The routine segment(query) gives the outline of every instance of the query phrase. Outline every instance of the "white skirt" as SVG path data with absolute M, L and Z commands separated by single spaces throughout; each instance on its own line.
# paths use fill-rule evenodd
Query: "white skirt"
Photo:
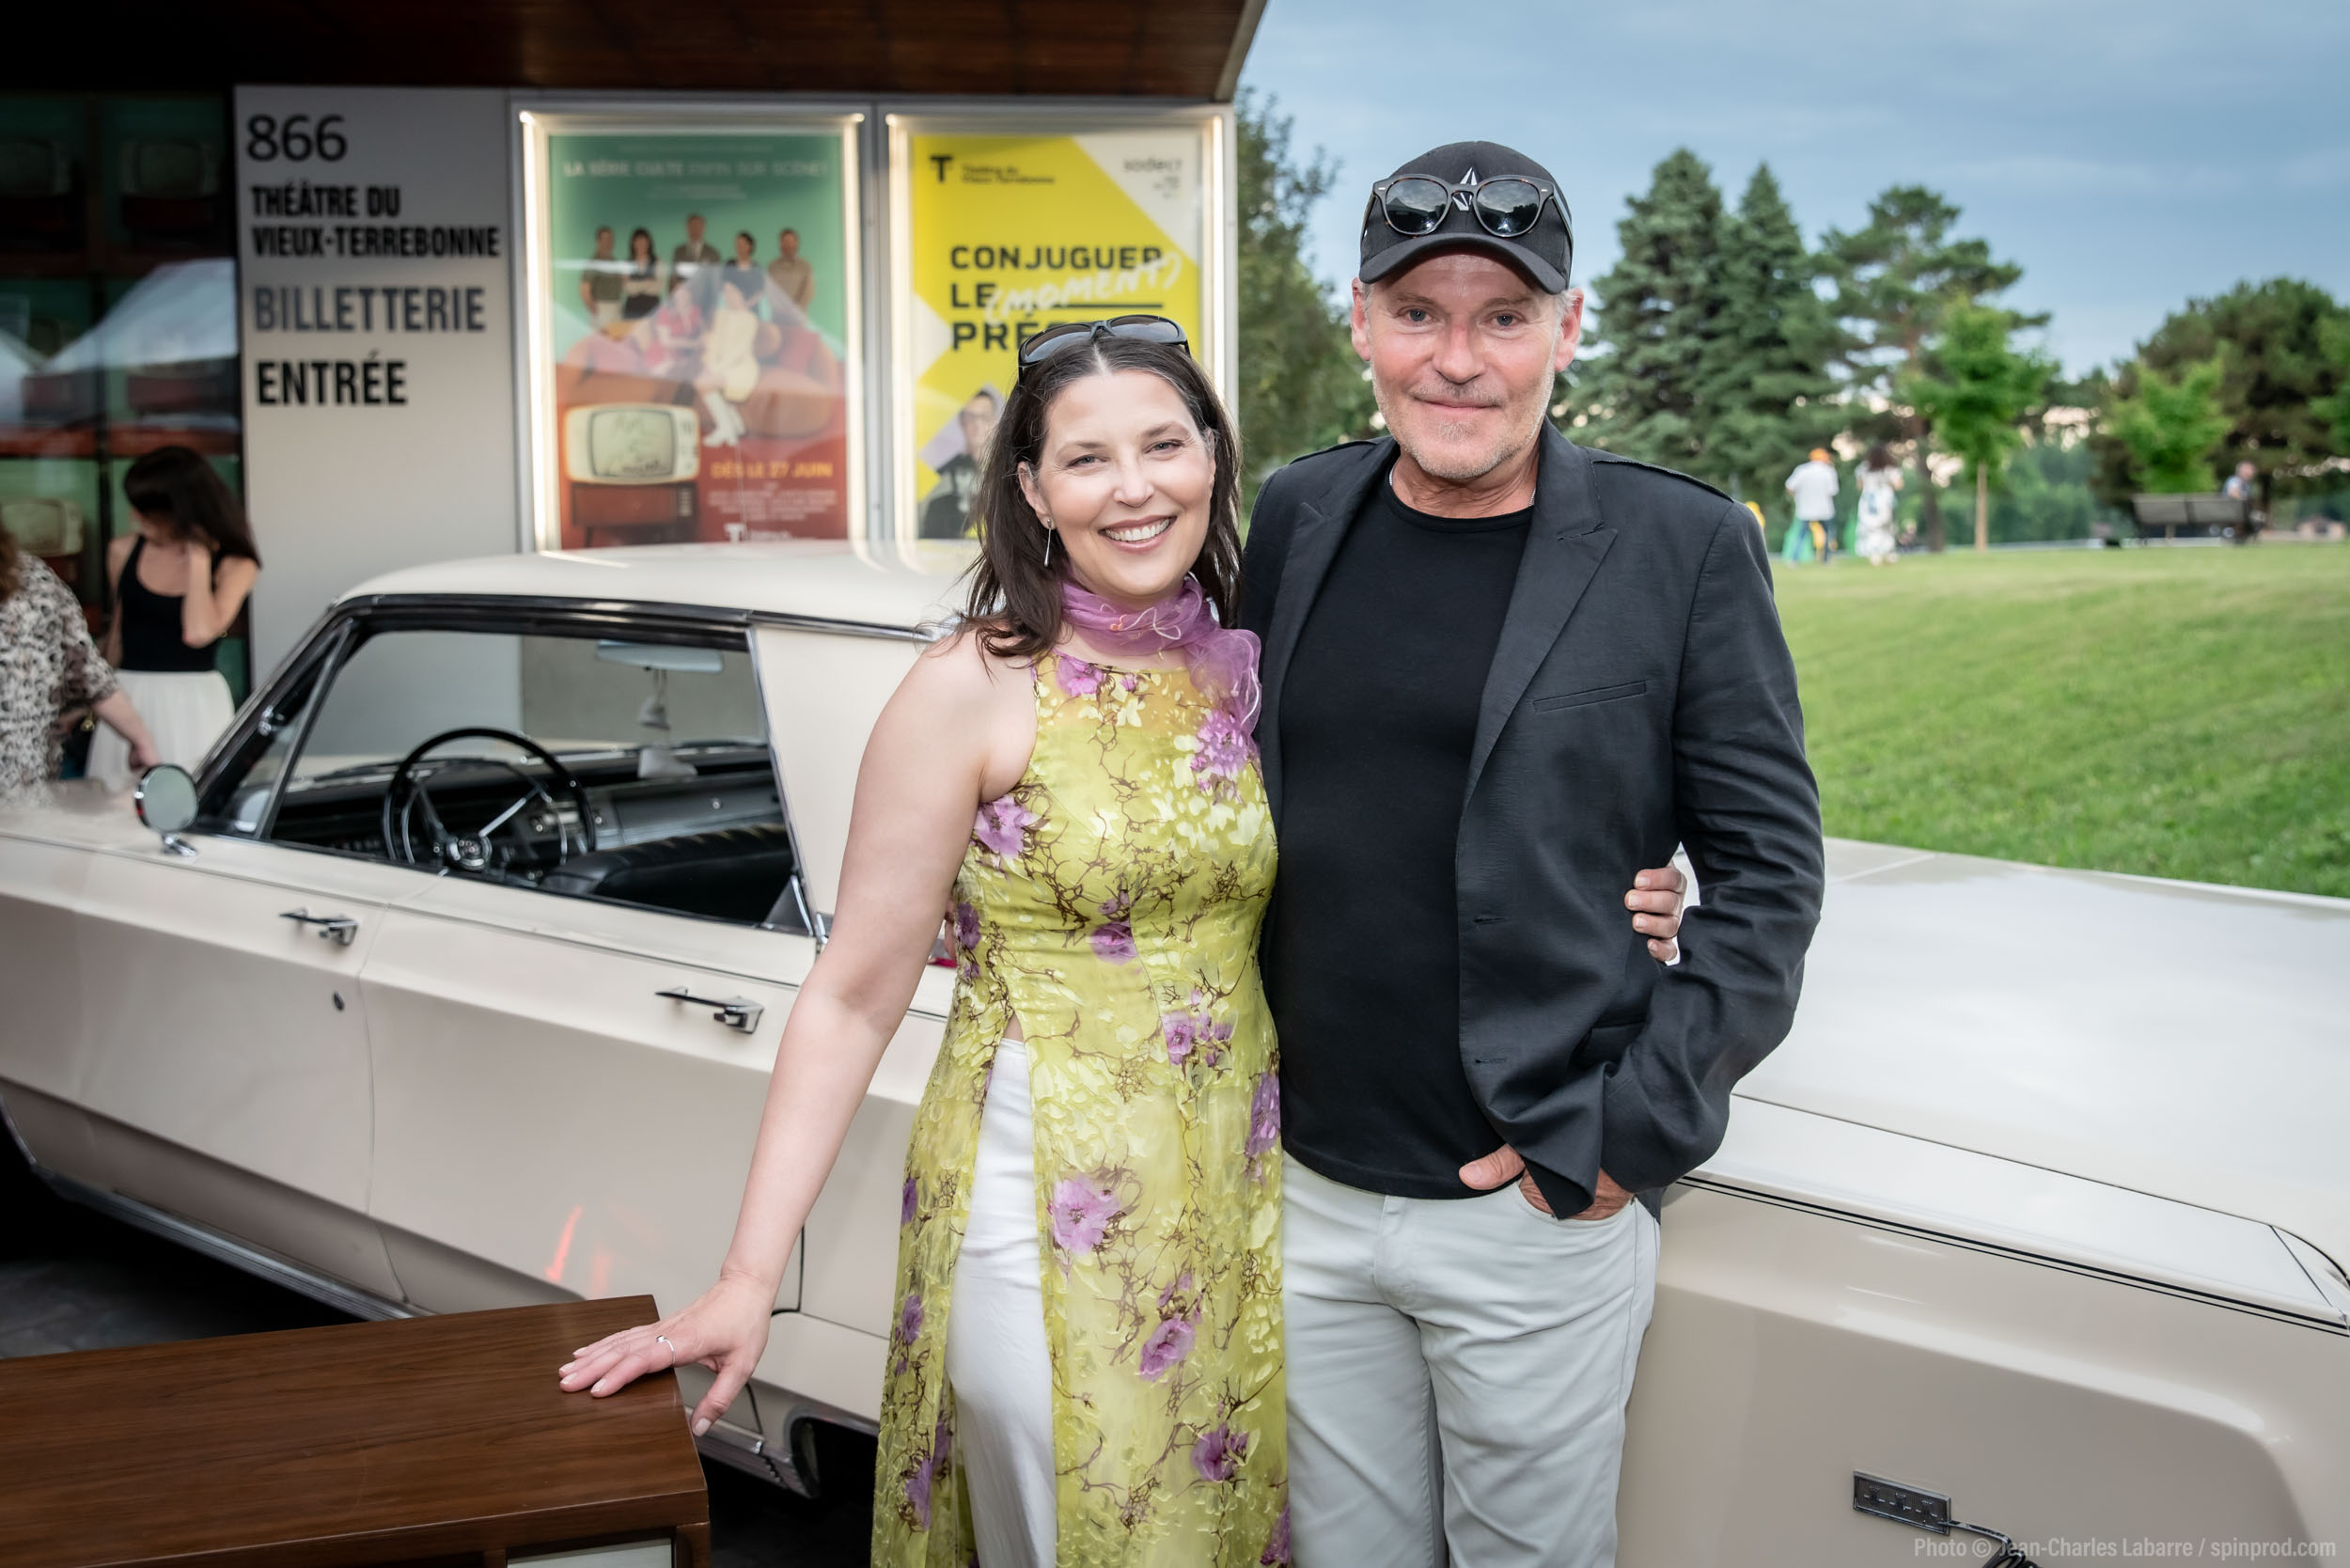
M 226 679 L 216 671 L 183 672 L 118 670 L 118 682 L 151 734 L 161 761 L 179 764 L 193 773 L 233 719 L 235 711 Z M 135 780 L 126 742 L 102 720 L 93 735 L 86 772 L 111 791 L 123 789 Z

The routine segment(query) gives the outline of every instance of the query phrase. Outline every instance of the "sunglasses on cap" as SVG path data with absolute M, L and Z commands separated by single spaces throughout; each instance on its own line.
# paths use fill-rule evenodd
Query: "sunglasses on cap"
M 1548 185 L 1524 177 L 1501 176 L 1470 185 L 1453 185 L 1430 176 L 1410 174 L 1372 186 L 1372 198 L 1389 227 L 1401 234 L 1415 237 L 1434 233 L 1442 225 L 1456 196 L 1467 196 L 1466 208 L 1488 233 L 1499 238 L 1518 238 L 1530 232 L 1547 203 L 1559 199 L 1563 222 L 1566 217 L 1565 204 Z
M 1103 335 L 1180 347 L 1188 352 L 1188 338 L 1180 324 L 1165 317 L 1146 314 L 1132 314 L 1100 321 L 1060 323 L 1026 339 L 1017 356 L 1021 375 L 1069 349 L 1090 343 Z

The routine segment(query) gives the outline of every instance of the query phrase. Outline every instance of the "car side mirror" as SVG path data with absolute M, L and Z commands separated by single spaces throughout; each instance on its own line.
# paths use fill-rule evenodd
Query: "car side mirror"
M 183 767 L 166 763 L 149 768 L 139 779 L 134 795 L 135 808 L 143 824 L 159 834 L 166 852 L 192 856 L 196 851 L 177 836 L 193 823 L 196 817 L 197 793 L 194 778 Z

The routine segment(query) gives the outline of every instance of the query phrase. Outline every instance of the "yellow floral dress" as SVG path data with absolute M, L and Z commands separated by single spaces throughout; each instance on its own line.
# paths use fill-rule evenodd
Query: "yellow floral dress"
M 958 879 L 950 925 L 960 977 L 944 1044 L 915 1121 L 901 1214 L 898 1303 L 882 1416 L 872 1562 L 881 1568 L 964 1568 L 974 1560 L 969 1508 L 955 1458 L 953 1398 L 945 1374 L 947 1326 L 995 1045 L 1019 1019 L 1030 1061 L 1042 1302 L 1051 1355 L 1059 1565 L 1204 1568 L 1289 1561 L 1279 1257 L 1280 1172 L 1275 1039 L 1254 957 L 1276 863 L 1273 830 L 1245 718 L 1209 702 L 1183 669 L 1126 671 L 1046 654 L 1037 668 L 1038 739 L 1027 772 L 1009 794 L 981 808 Z

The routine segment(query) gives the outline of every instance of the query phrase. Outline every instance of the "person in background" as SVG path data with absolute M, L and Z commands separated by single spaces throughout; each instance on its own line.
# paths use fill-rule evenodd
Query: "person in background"
M 154 760 L 195 769 L 234 715 L 227 683 L 215 667 L 216 644 L 235 623 L 258 577 L 260 562 L 243 508 L 205 458 L 184 446 L 164 446 L 135 461 L 124 476 L 123 491 L 137 519 L 136 531 L 110 541 L 106 563 L 117 604 L 107 645 L 125 689 L 152 731 Z M 87 773 L 118 789 L 136 775 L 124 737 L 102 730 L 93 740 Z
M 1869 448 L 1858 473 L 1859 494 L 1856 553 L 1872 566 L 1890 564 L 1897 558 L 1893 518 L 1896 494 L 1904 482 L 1901 470 L 1885 444 L 1879 442 Z
M 812 264 L 800 254 L 800 242 L 796 229 L 787 227 L 779 233 L 779 256 L 766 266 L 767 274 L 780 291 L 805 311 L 810 306 L 815 285 Z
M 596 229 L 594 255 L 584 264 L 579 291 L 583 305 L 599 329 L 606 329 L 619 318 L 623 288 L 623 269 L 614 253 L 615 236 L 612 228 L 606 225 Z
M 649 230 L 638 227 L 631 234 L 631 252 L 622 279 L 622 303 L 619 315 L 623 321 L 636 321 L 651 315 L 659 308 L 664 293 L 662 273 L 653 240 Z
M 61 758 L 61 714 L 67 708 L 86 704 L 121 742 L 129 768 L 141 773 L 159 760 L 154 744 L 137 712 L 91 639 L 80 607 L 72 594 L 43 562 L 20 551 L 8 532 L 0 529 L 0 800 L 23 793 L 56 777 Z
M 2246 507 L 2246 524 L 2236 537 L 2238 542 L 2249 541 L 2265 523 L 2265 515 L 2259 510 L 2258 467 L 2251 459 L 2242 460 L 2221 488 L 2226 498 L 2242 501 Z
M 1813 448 L 1807 462 L 1792 472 L 1784 487 L 1794 501 L 1795 523 L 1809 534 L 1818 558 L 1825 564 L 1832 542 L 1827 525 L 1835 517 L 1835 498 L 1841 487 L 1830 452 L 1824 448 Z
M 691 213 L 686 220 L 687 240 L 674 248 L 671 260 L 673 274 L 688 276 L 699 267 L 719 265 L 722 259 L 718 252 L 706 239 L 706 221 L 700 213 Z

